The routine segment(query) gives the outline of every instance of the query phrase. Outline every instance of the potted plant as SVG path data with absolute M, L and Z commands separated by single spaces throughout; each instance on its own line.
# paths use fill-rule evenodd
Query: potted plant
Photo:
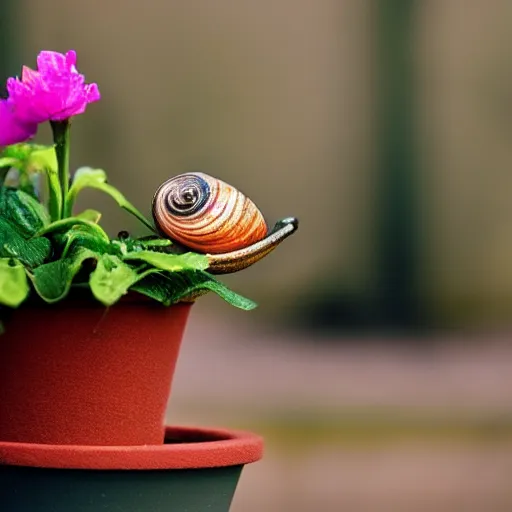
M 117 188 L 108 183 L 105 170 L 82 166 L 71 175 L 69 165 L 71 121 L 101 96 L 97 84 L 88 84 L 76 68 L 76 52 L 59 53 L 46 51 L 39 54 L 35 71 L 24 66 L 21 77 L 7 80 L 8 98 L 0 100 L 0 314 L 3 332 L 0 337 L 0 507 L 4 510 L 98 511 L 103 510 L 227 510 L 242 466 L 261 457 L 262 439 L 249 433 L 164 426 L 164 416 L 182 336 L 192 304 L 202 295 L 212 291 L 236 307 L 250 311 L 256 304 L 227 288 L 214 275 L 239 271 L 263 258 L 298 228 L 296 219 L 287 217 L 270 230 L 255 204 L 235 188 L 206 174 L 194 172 L 170 178 L 156 190 L 152 203 L 153 223 L 134 207 Z M 76 212 L 74 207 L 77 196 L 87 187 L 103 191 L 150 230 L 149 236 L 133 237 L 124 231 L 111 238 L 101 226 L 101 213 L 92 209 Z M 52 147 L 32 143 L 39 123 L 50 122 L 54 140 Z

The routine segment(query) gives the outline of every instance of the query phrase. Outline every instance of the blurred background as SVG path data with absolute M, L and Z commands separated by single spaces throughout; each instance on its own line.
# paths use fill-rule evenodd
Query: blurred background
M 73 123 L 72 164 L 100 166 L 137 207 L 149 215 L 153 191 L 168 177 L 190 170 L 206 171 L 244 190 L 260 207 L 270 222 L 293 214 L 301 219 L 300 231 L 258 265 L 223 280 L 261 305 L 249 314 L 231 309 L 216 297 L 203 297 L 194 307 L 179 364 L 169 414 L 169 422 L 246 428 L 264 434 L 268 448 L 264 460 L 245 469 L 232 507 L 233 512 L 450 511 L 512 511 L 512 163 L 512 4 L 506 0 L 239 0 L 166 0 L 127 1 L 3 0 L 0 22 L 0 79 L 19 74 L 22 63 L 33 67 L 39 49 L 78 50 L 79 70 L 100 86 L 102 101 Z M 105 197 L 93 192 L 81 199 L 104 213 L 105 226 L 112 235 L 123 229 L 142 235 L 142 229 Z M 49 141 L 49 131 L 40 130 L 38 141 Z

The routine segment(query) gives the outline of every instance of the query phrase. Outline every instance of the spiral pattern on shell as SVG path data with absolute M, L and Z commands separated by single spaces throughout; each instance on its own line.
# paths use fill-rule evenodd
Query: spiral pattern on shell
M 218 254 L 245 248 L 264 238 L 267 233 L 267 226 L 262 214 L 253 202 L 238 190 L 222 181 L 203 173 L 187 173 L 172 178 L 163 183 L 156 192 L 153 201 L 153 217 L 158 228 L 163 234 L 187 247 L 203 253 Z

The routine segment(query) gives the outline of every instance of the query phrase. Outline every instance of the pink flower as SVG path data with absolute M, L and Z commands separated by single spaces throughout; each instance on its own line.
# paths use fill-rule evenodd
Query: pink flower
M 37 71 L 23 66 L 21 80 L 17 78 L 8 78 L 7 87 L 9 98 L 13 105 L 13 113 L 19 122 L 25 125 L 31 125 L 49 121 L 61 121 L 84 112 L 88 104 L 100 100 L 100 94 L 96 84 L 85 84 L 85 77 L 76 70 L 76 54 L 73 50 L 64 54 L 48 51 L 43 51 L 37 56 Z M 0 117 L 0 125 L 4 123 Z
M 7 99 L 7 100 L 2 99 L 0 102 L 0 147 L 25 141 L 34 136 L 37 130 L 37 123 L 24 123 L 17 119 L 14 113 L 14 106 L 11 100 Z

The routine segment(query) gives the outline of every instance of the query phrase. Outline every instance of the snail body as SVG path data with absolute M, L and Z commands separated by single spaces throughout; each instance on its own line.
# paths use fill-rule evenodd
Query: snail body
M 287 218 L 280 221 L 269 231 L 263 215 L 253 202 L 240 191 L 228 184 L 204 173 L 194 172 L 180 175 L 172 178 L 163 183 L 156 192 L 153 199 L 152 213 L 157 229 L 161 234 L 177 243 L 168 249 L 173 252 L 191 249 L 206 254 L 210 263 L 208 271 L 215 274 L 231 273 L 244 269 L 262 259 L 298 228 L 298 221 L 294 218 Z
M 208 255 L 209 261 L 209 271 L 213 274 L 222 274 L 233 273 L 244 269 L 252 265 L 260 260 L 271 252 L 286 238 L 296 231 L 298 227 L 298 219 L 291 217 L 279 221 L 269 233 L 266 237 L 248 247 L 228 253 L 220 254 Z

